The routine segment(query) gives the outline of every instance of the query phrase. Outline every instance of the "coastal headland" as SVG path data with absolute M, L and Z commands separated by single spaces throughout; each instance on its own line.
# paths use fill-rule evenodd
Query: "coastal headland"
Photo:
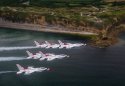
M 12 28 L 19 29 L 29 30 L 47 32 L 57 33 L 70 34 L 84 36 L 88 36 L 90 39 L 90 43 L 92 46 L 103 47 L 107 47 L 117 43 L 117 37 L 120 32 L 124 31 L 125 27 L 125 6 L 123 5 L 124 0 L 122 2 L 118 2 L 114 3 L 110 2 L 96 6 L 94 5 L 79 6 L 71 7 L 56 7 L 52 8 L 48 7 L 32 6 L 31 5 L 19 6 L 20 7 L 14 6 L 1 6 L 0 9 L 0 27 Z

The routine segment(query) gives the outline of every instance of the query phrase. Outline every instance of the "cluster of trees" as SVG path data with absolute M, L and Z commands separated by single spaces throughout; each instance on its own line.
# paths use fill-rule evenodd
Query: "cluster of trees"
M 0 6 L 17 6 L 22 4 L 24 2 L 29 0 L 0 0 Z
M 53 7 L 59 7 L 62 6 L 60 7 L 65 6 L 78 6 L 93 5 L 98 5 L 102 4 L 113 3 L 115 5 L 124 5 L 125 4 L 125 0 L 0 0 L 0 6 L 9 6 L 7 5 L 12 6 L 22 6 L 26 5 L 33 6 L 38 6 Z
M 96 4 L 94 5 L 99 4 L 101 4 L 99 3 L 103 0 L 31 0 L 31 4 L 33 5 L 42 6 L 82 6 L 90 4 L 94 4 L 92 5 Z
M 15 5 L 19 6 L 24 4 L 22 3 L 29 2 L 29 6 L 30 5 L 33 6 L 31 5 L 35 6 L 33 5 L 38 6 L 81 6 L 91 4 L 96 4 L 94 5 L 99 4 L 104 0 L 0 0 L 0 4 L 1 6 L 4 5 L 8 5 L 17 6 Z
M 18 12 L 6 11 L 4 12 L 0 11 L 0 18 L 1 18 L 6 21 L 9 21 L 19 23 L 27 23 L 38 24 L 42 24 L 43 23 L 43 19 L 44 19 L 42 15 L 40 15 L 32 13 L 28 13 Z
M 75 6 L 79 6 L 92 5 L 97 5 L 109 3 L 114 3 L 112 4 L 118 5 L 125 4 L 125 0 L 120 1 L 116 0 L 117 1 L 113 0 L 110 0 L 110 2 L 107 0 L 0 0 L 0 6 L 9 6 L 7 5 L 14 6 L 22 6 L 26 5 L 31 6 L 37 6 L 52 7 L 62 7 L 63 5 L 63 7 L 67 6 L 71 7 Z

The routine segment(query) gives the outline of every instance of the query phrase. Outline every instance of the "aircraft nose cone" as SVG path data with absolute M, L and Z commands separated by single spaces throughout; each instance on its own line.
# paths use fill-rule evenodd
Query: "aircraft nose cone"
M 69 57 L 68 54 L 67 57 Z
M 50 68 L 47 68 L 47 71 L 50 71 Z

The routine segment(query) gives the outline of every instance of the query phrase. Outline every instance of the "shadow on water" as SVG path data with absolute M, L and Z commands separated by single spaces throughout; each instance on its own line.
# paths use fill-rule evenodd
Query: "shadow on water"
M 117 46 L 121 46 L 122 47 L 123 46 L 124 48 L 125 44 L 125 32 L 121 32 L 123 33 L 120 33 L 118 39 L 118 43 L 116 43 L 113 47 Z
M 120 39 L 125 40 L 125 31 L 121 33 L 120 32 L 119 37 Z
M 57 33 L 43 32 L 36 31 L 22 30 L 7 28 L 0 28 L 0 35 L 2 35 L 6 34 L 8 38 L 10 38 L 16 35 L 17 37 L 20 36 L 18 37 L 22 36 L 25 37 L 23 36 L 28 36 L 28 35 L 32 37 L 32 38 L 36 37 L 34 38 L 41 38 L 41 37 L 43 38 L 54 39 L 52 38 L 56 39 L 71 40 L 75 40 L 76 42 L 76 40 L 80 41 L 81 40 L 85 40 L 86 38 L 86 40 L 90 39 L 90 36 L 83 36 L 79 35 L 75 34 L 77 35 L 65 34 Z

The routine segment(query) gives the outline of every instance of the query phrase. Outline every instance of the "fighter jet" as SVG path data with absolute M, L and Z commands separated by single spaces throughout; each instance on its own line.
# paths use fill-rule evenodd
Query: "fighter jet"
M 79 43 L 72 44 L 70 43 L 63 43 L 62 41 L 58 40 L 58 41 L 60 45 L 59 49 L 60 47 L 60 49 L 63 48 L 69 49 L 75 47 L 79 47 L 84 45 L 85 46 L 87 44 Z
M 58 41 L 60 45 L 59 49 L 60 47 L 60 49 L 64 48 L 69 49 L 75 47 L 70 43 L 63 43 L 62 41 L 58 40 Z
M 37 48 L 38 47 L 43 48 L 47 47 L 47 45 L 48 44 L 44 43 L 40 45 L 41 44 L 36 41 L 34 41 L 34 42 Z
M 51 44 L 47 41 L 44 42 L 48 45 L 47 46 L 46 48 L 59 48 L 60 45 L 58 44 Z
M 86 46 L 86 44 L 82 43 L 76 43 L 72 45 L 74 45 L 74 47 Z
M 49 54 L 45 54 L 41 53 L 42 57 L 41 56 L 40 61 L 42 61 L 46 59 L 47 61 L 51 61 L 55 59 L 61 59 L 65 57 L 70 57 L 68 55 L 60 54 L 61 55 Z
M 41 56 L 41 54 L 37 53 L 34 55 L 32 53 L 28 51 L 26 51 L 28 55 L 27 59 L 39 59 Z
M 24 73 L 24 75 L 30 75 L 32 73 L 37 72 L 41 72 L 47 70 L 49 70 L 49 68 L 42 67 L 36 68 L 30 66 L 26 68 L 23 68 L 21 65 L 17 64 L 16 65 L 19 71 L 18 70 L 17 74 L 21 74 Z
M 40 53 L 42 58 L 43 55 L 48 56 L 55 56 L 55 54 L 49 53 L 44 53 L 41 51 L 39 51 L 39 55 Z

